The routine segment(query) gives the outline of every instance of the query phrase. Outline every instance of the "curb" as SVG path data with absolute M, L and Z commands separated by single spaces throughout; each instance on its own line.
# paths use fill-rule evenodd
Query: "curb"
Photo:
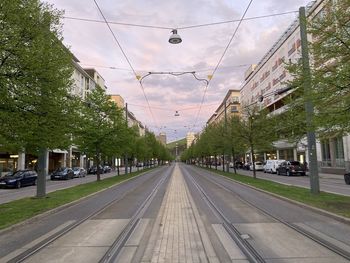
M 147 172 L 141 172 L 139 175 L 132 177 L 112 185 L 106 188 L 102 189 L 98 191 L 82 197 L 78 199 L 62 205 L 51 209 L 42 213 L 36 215 L 30 218 L 24 220 L 8 227 L 4 229 L 0 230 L 0 235 L 1 235 L 14 229 L 14 228 L 22 226 L 36 221 L 44 217 L 55 213 L 65 209 L 69 207 L 71 207 L 75 205 L 81 201 L 88 198 L 107 190 L 114 187 L 133 179 L 137 178 L 142 175 L 146 173 Z
M 209 172 L 222 177 L 239 184 L 250 188 L 269 195 L 296 205 L 303 208 L 306 208 L 315 212 L 322 215 L 330 217 L 334 219 L 343 223 L 348 224 L 350 225 L 350 218 L 345 217 L 313 206 L 294 200 L 287 198 L 274 193 L 269 192 L 251 185 L 240 182 L 228 177 L 217 173 L 212 171 L 209 171 Z

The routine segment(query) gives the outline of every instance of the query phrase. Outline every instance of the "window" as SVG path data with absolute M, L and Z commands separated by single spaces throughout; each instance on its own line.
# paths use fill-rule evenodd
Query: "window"
M 344 152 L 343 141 L 342 137 L 338 137 L 333 139 L 335 148 L 335 158 L 338 159 L 344 159 Z
M 235 96 L 231 98 L 231 103 L 239 103 L 239 97 Z
M 231 106 L 231 113 L 239 112 L 238 111 L 238 110 L 237 106 Z
M 321 141 L 321 148 L 322 156 L 322 160 L 326 166 L 330 166 L 331 165 L 330 162 L 331 159 L 330 150 L 329 140 L 323 140 L 325 141 Z

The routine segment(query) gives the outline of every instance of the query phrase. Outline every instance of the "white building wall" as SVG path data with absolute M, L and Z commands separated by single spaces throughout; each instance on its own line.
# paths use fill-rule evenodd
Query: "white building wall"
M 261 104 L 261 107 L 268 107 L 275 104 L 279 100 L 286 96 L 293 91 L 292 90 L 281 95 L 271 95 L 276 91 L 286 86 L 285 82 L 291 79 L 290 74 L 286 70 L 283 62 L 289 62 L 296 63 L 301 57 L 301 52 L 300 31 L 298 23 L 297 19 L 285 32 L 254 69 L 253 73 L 246 79 L 244 84 L 240 91 L 241 95 L 241 105 Z M 343 138 L 345 161 L 346 168 L 350 171 L 350 139 L 348 135 Z M 310 6 L 312 11 L 311 16 L 312 17 L 319 13 L 323 7 L 324 1 L 322 0 L 317 0 Z M 320 142 L 317 142 L 317 158 L 320 164 L 322 160 L 322 155 Z M 285 106 L 274 111 L 276 109 L 271 109 L 273 114 L 279 113 L 285 109 Z M 260 95 L 266 95 L 262 103 L 257 102 Z M 305 147 L 306 161 L 309 162 L 307 152 L 307 147 Z M 284 149 L 280 147 L 277 141 L 275 145 L 277 149 Z M 308 36 L 309 41 L 313 40 Z

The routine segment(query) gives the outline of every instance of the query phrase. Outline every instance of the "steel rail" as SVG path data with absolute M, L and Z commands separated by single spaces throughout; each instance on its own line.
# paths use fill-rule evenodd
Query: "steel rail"
M 30 248 L 13 258 L 8 261 L 7 263 L 19 263 L 24 261 L 34 255 L 58 239 L 74 229 L 86 221 L 102 212 L 115 203 L 116 203 L 122 200 L 125 196 L 133 191 L 139 187 L 141 186 L 139 185 L 136 186 L 128 190 L 121 196 L 108 202 L 102 207 L 89 215 L 78 221 L 66 227 L 60 231 L 45 239 L 37 244 L 31 248 Z M 135 180 L 140 177 L 133 177 L 135 178 L 131 178 L 131 180 Z M 152 176 L 156 176 L 156 174 Z M 120 183 L 124 183 L 126 182 L 122 182 Z
M 242 196 L 236 193 L 231 189 L 230 189 L 225 185 L 221 183 L 217 182 L 214 181 L 206 177 L 205 179 L 233 194 L 241 201 L 254 208 L 261 212 L 267 216 L 272 218 L 278 222 L 290 228 L 304 236 L 312 240 L 322 246 L 335 253 L 348 260 L 350 260 L 350 252 L 347 251 L 318 236 L 292 223 L 290 223 L 276 216 L 264 209 L 243 198 Z M 237 183 L 231 180 L 224 177 L 221 177 L 224 179 L 229 182 L 238 184 Z
M 203 199 L 208 205 L 209 207 L 217 217 L 218 219 L 222 220 L 222 224 L 225 229 L 230 236 L 245 255 L 250 262 L 255 263 L 264 263 L 265 261 L 261 255 L 255 250 L 247 240 L 242 237 L 242 235 L 236 227 L 234 227 L 230 221 L 224 214 L 215 204 L 205 191 L 195 180 L 192 175 L 188 173 L 188 177 L 200 193 Z
M 152 202 L 154 198 L 160 187 L 169 176 L 170 172 L 169 174 L 161 179 L 156 185 L 152 191 L 142 203 L 138 208 L 131 218 L 129 222 L 123 229 L 121 233 L 99 262 L 102 263 L 118 262 L 117 259 L 122 249 L 138 224 L 140 220 Z

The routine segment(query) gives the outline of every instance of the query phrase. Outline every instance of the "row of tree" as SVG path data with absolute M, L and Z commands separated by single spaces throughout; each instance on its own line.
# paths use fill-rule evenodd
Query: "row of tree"
M 232 159 L 234 162 L 242 159 L 248 150 L 252 155 L 252 163 L 255 165 L 255 153 L 262 151 L 270 151 L 273 147 L 272 143 L 279 137 L 274 129 L 275 118 L 269 116 L 267 111 L 261 110 L 255 105 L 251 107 L 242 108 L 241 117 L 235 116 L 207 126 L 201 134 L 196 143 L 192 144 L 181 156 L 181 161 L 187 161 L 191 163 L 197 161 L 207 165 L 211 165 L 213 157 L 215 166 L 219 161 L 217 156 L 229 156 L 227 162 Z M 255 166 L 253 176 L 256 177 L 255 170 Z
M 310 90 L 307 95 L 304 93 L 303 84 L 308 76 L 304 74 L 301 60 L 294 64 L 285 64 L 286 69 L 290 72 L 293 78 L 284 85 L 294 87 L 294 91 L 283 99 L 283 104 L 287 105 L 282 114 L 274 115 L 270 114 L 266 109 L 262 110 L 255 106 L 243 107 L 240 118 L 235 117 L 217 124 L 206 127 L 196 144 L 189 148 L 182 156 L 182 160 L 200 159 L 210 156 L 229 154 L 235 158 L 249 151 L 252 155 L 254 165 L 254 152 L 259 151 L 267 151 L 273 149 L 273 142 L 283 138 L 293 143 L 297 143 L 305 137 L 308 129 L 315 131 L 320 140 L 336 136 L 342 136 L 348 134 L 350 130 L 350 29 L 349 12 L 350 4 L 349 0 L 340 0 L 338 1 L 326 1 L 322 11 L 308 23 L 308 33 L 312 35 L 312 39 L 309 43 L 312 62 L 311 71 L 311 81 Z M 306 125 L 305 101 L 311 101 L 315 110 L 310 125 Z
M 131 159 L 136 158 L 143 161 L 154 158 L 162 160 L 172 159 L 165 147 L 156 141 L 154 134 L 148 132 L 142 138 L 134 128 L 128 128 L 122 109 L 118 109 L 101 87 L 98 87 L 88 95 L 85 101 L 78 97 L 72 95 L 73 83 L 72 79 L 73 73 L 72 55 L 62 43 L 62 26 L 60 22 L 63 13 L 55 9 L 50 5 L 37 0 L 2 0 L 0 4 L 0 121 L 0 148 L 9 151 L 22 151 L 43 157 L 47 149 L 66 149 L 71 145 L 77 145 L 81 151 L 94 159 L 97 165 L 105 158 L 126 156 Z M 42 161 L 39 157 L 38 167 Z M 39 167 L 39 175 L 43 172 Z

